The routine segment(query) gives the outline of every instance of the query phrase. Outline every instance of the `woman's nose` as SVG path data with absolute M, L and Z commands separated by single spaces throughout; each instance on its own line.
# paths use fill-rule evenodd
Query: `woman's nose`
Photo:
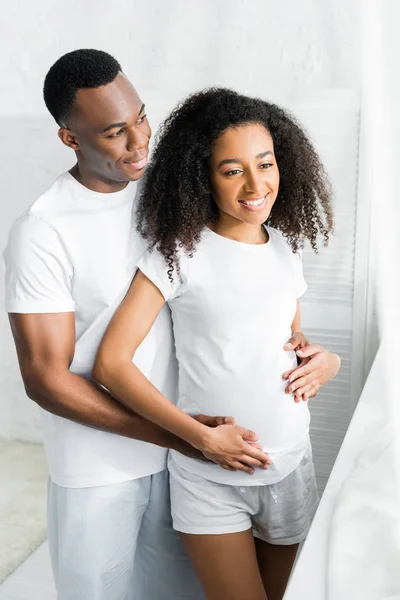
M 266 186 L 264 174 L 258 174 L 249 173 L 246 179 L 245 186 L 245 190 L 247 193 L 262 194 L 265 190 Z

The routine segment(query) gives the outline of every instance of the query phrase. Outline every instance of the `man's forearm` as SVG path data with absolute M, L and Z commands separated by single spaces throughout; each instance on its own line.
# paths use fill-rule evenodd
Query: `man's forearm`
M 69 371 L 58 374 L 49 374 L 35 383 L 31 382 L 27 390 L 28 396 L 44 409 L 51 413 L 87 426 L 123 436 L 149 442 L 163 447 L 174 448 L 179 445 L 178 439 L 169 432 L 129 410 L 107 392 L 90 381 Z

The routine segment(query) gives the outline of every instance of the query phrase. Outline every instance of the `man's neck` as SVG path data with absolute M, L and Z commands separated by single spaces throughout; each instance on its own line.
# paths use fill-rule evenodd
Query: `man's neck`
M 68 172 L 82 185 L 90 190 L 100 193 L 104 193 L 105 194 L 117 192 L 123 190 L 127 186 L 129 182 L 111 181 L 94 174 L 83 169 L 82 169 L 77 162 Z

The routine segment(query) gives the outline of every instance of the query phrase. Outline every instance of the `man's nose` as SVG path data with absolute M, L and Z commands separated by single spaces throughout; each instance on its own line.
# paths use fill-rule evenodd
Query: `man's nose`
M 142 148 L 146 146 L 146 137 L 137 127 L 133 127 L 127 130 L 127 148 L 129 152 L 133 150 Z

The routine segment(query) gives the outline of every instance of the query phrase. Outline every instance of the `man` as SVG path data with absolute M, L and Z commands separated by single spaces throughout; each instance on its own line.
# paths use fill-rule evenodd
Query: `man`
M 134 414 L 92 381 L 90 375 L 97 347 L 111 317 L 126 292 L 145 244 L 136 231 L 134 209 L 135 189 L 147 162 L 151 131 L 146 117 L 144 104 L 114 58 L 98 50 L 78 50 L 62 56 L 47 73 L 43 92 L 47 107 L 59 126 L 59 139 L 76 153 L 77 164 L 64 174 L 14 224 L 5 253 L 6 269 L 6 303 L 27 394 L 42 408 L 43 433 L 49 466 L 48 534 L 52 563 L 59 600 L 166 600 L 203 598 L 198 582 L 170 522 L 166 452 L 169 447 L 188 454 L 196 451 L 164 430 Z M 160 390 L 174 402 L 177 379 L 170 316 L 166 306 L 136 355 L 135 362 Z M 310 395 L 332 375 L 337 367 L 337 358 L 320 348 L 311 347 L 317 356 L 300 370 L 302 386 Z M 224 418 L 196 417 L 212 427 L 224 423 Z M 256 439 L 253 433 L 232 424 L 243 438 Z

